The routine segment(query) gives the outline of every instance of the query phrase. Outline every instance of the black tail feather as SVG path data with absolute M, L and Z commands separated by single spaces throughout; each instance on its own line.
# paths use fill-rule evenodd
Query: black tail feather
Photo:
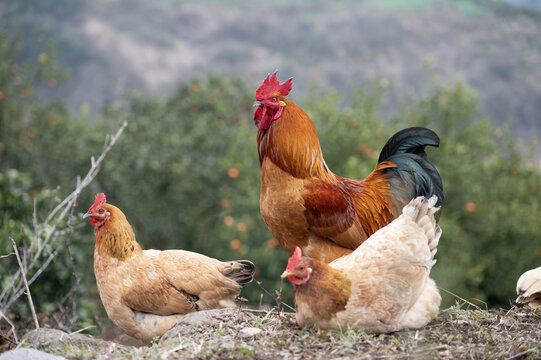
M 407 153 L 411 153 L 417 155 L 426 160 L 427 160 L 427 156 L 425 152 L 425 147 L 428 145 L 438 147 L 440 143 L 440 139 L 436 133 L 429 129 L 421 127 L 410 127 L 402 130 L 393 135 L 387 142 L 381 151 L 378 162 L 388 161 L 388 158 L 393 155 Z
M 239 285 L 243 286 L 249 283 L 254 279 L 255 271 L 255 265 L 251 261 L 247 260 L 239 260 L 235 261 L 228 262 L 231 266 L 230 270 L 224 275 L 233 280 L 239 284 Z
M 436 195 L 438 198 L 437 206 L 441 206 L 444 200 L 442 180 L 437 170 L 428 160 L 425 150 L 425 146 L 431 146 L 438 147 L 440 142 L 438 135 L 430 129 L 419 127 L 412 127 L 400 131 L 391 137 L 381 151 L 378 162 L 388 161 L 393 163 L 398 167 L 387 169 L 385 173 L 390 173 L 397 176 L 388 180 L 396 186 L 392 188 L 396 191 L 405 190 L 408 194 L 400 194 L 404 201 L 406 202 L 418 196 L 429 196 Z

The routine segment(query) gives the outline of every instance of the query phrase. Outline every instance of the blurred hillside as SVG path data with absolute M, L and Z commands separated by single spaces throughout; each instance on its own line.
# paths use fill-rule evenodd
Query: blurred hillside
M 25 33 L 38 32 L 57 41 L 60 65 L 71 69 L 71 81 L 59 90 L 50 89 L 44 96 L 64 98 L 70 109 L 78 112 L 83 104 L 88 104 L 92 114 L 96 114 L 104 102 L 118 101 L 120 95 L 136 90 L 152 94 L 170 95 L 177 83 L 215 72 L 237 76 L 255 87 L 267 73 L 279 68 L 282 79 L 294 75 L 295 90 L 291 95 L 298 100 L 306 100 L 308 87 L 313 84 L 347 93 L 353 84 L 366 84 L 374 80 L 391 86 L 383 111 L 396 114 L 402 100 L 421 95 L 428 90 L 426 86 L 430 74 L 437 73 L 439 82 L 458 77 L 463 78 L 482 94 L 481 113 L 491 117 L 501 124 L 509 117 L 514 117 L 513 134 L 523 137 L 541 133 L 540 118 L 541 106 L 541 11 L 528 1 L 420 0 L 376 0 L 335 2 L 298 0 L 285 2 L 196 1 L 160 0 L 150 2 L 141 0 L 9 0 L 0 3 L 1 19 L 9 19 L 13 29 Z M 28 56 L 32 55 L 32 45 L 25 44 Z

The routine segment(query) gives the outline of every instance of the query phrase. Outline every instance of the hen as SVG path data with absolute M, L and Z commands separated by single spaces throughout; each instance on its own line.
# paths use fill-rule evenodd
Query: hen
M 302 256 L 301 250 L 297 247 L 281 278 L 287 277 L 293 283 L 297 322 L 300 326 L 315 325 L 325 329 L 344 329 L 348 327 L 369 332 L 383 333 L 396 331 L 406 328 L 419 328 L 425 326 L 438 314 L 441 298 L 435 283 L 429 276 L 431 269 L 435 262 L 434 257 L 442 229 L 435 223 L 434 214 L 439 208 L 434 206 L 438 199 L 434 196 L 429 199 L 419 197 L 411 201 L 403 210 L 403 214 L 386 226 L 377 231 L 355 251 L 328 264 L 313 258 Z
M 439 147 L 439 138 L 432 130 L 418 127 L 402 130 L 389 139 L 381 152 L 375 169 L 365 179 L 357 180 L 340 177 L 331 172 L 325 163 L 314 124 L 304 111 L 284 97 L 291 91 L 291 78 L 280 85 L 275 73 L 266 78 L 256 92 L 254 121 L 258 128 L 257 141 L 261 174 L 260 210 L 263 218 L 269 229 L 287 253 L 291 256 L 296 246 L 300 246 L 304 254 L 328 263 L 336 258 L 350 253 L 377 230 L 386 225 L 399 215 L 402 207 L 415 197 L 436 195 L 440 206 L 443 201 L 442 181 L 437 171 L 428 161 L 424 150 L 427 145 Z
M 106 203 L 106 196 L 101 193 L 96 196 L 95 202 L 85 215 L 93 226 L 96 239 L 94 255 L 94 270 L 100 296 L 108 316 L 122 331 L 146 343 L 157 336 L 161 336 L 185 314 L 196 311 L 224 307 L 233 307 L 235 299 L 242 287 L 253 280 L 255 268 L 252 262 L 245 260 L 224 262 L 196 253 L 180 250 L 142 250 L 135 238 L 134 232 L 122 211 L 113 205 Z
M 539 267 L 528 271 L 521 275 L 517 282 L 516 292 L 518 296 L 516 300 L 517 303 L 528 303 L 530 307 L 534 309 L 541 308 L 541 267 Z

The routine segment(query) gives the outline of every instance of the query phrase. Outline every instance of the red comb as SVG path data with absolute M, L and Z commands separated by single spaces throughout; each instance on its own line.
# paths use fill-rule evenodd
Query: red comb
M 262 100 L 269 96 L 270 93 L 277 91 L 283 96 L 287 96 L 292 88 L 292 78 L 290 78 L 281 84 L 278 80 L 276 76 L 277 70 L 271 75 L 273 76 L 268 75 L 260 86 L 256 92 L 256 100 Z
M 288 265 L 287 265 L 286 269 L 291 269 L 299 258 L 302 256 L 302 252 L 300 248 L 297 245 L 294 252 L 288 261 Z
M 98 193 L 95 198 L 94 204 L 90 207 L 89 211 L 102 204 L 106 203 L 106 197 L 104 193 Z

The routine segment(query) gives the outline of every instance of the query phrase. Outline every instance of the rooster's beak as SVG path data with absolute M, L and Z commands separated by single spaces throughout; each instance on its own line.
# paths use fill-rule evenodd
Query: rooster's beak
M 83 215 L 83 219 L 85 219 L 92 216 L 92 213 L 90 212 L 88 212 Z
M 282 279 L 293 275 L 293 273 L 292 273 L 287 270 L 285 270 L 281 275 L 281 277 Z
M 258 107 L 264 104 L 263 103 L 262 101 L 257 101 L 257 100 L 253 103 L 253 107 Z

